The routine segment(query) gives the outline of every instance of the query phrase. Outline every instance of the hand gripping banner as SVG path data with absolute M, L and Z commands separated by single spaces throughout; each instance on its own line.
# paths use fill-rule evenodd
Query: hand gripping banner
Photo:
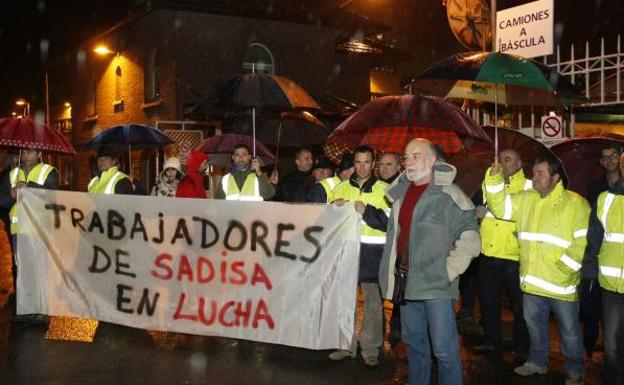
M 238 338 L 315 349 L 348 348 L 353 334 L 359 255 L 359 230 L 361 220 L 350 204 L 340 208 L 330 205 L 295 205 L 267 202 L 240 202 L 117 195 L 102 195 L 23 188 L 20 192 L 19 228 L 17 253 L 18 269 L 18 314 L 34 313 L 89 318 L 144 329 Z

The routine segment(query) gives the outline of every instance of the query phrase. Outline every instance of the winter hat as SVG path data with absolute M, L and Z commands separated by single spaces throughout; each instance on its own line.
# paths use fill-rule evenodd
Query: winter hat
M 313 170 L 316 169 L 326 169 L 333 170 L 335 166 L 330 160 L 324 157 L 321 157 L 312 168 Z
M 115 146 L 107 145 L 102 145 L 97 151 L 96 159 L 97 158 L 98 158 L 106 156 L 113 158 L 117 158 L 120 154 L 120 150 Z
M 349 153 L 345 153 L 342 158 L 340 163 L 337 169 L 336 168 L 336 173 L 339 174 L 343 171 L 348 169 L 354 166 L 353 159 L 353 155 Z
M 176 170 L 182 174 L 181 163 L 178 157 L 170 157 L 165 160 L 163 167 L 163 171 L 169 169 L 167 168 L 172 168 Z

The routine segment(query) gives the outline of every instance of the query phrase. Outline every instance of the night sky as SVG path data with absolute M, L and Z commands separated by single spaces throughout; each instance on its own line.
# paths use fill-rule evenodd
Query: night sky
M 8 115 L 14 109 L 13 102 L 20 97 L 25 97 L 35 104 L 42 104 L 40 99 L 44 93 L 44 79 L 42 67 L 52 58 L 71 51 L 80 43 L 113 25 L 127 15 L 132 5 L 140 1 L 134 0 L 38 0 L 19 0 L 17 1 L 5 1 L 0 7 L 0 107 L 0 116 Z M 588 39 L 596 48 L 600 36 L 611 37 L 609 42 L 613 47 L 618 33 L 624 34 L 624 6 L 622 0 L 555 0 L 555 14 L 560 33 L 558 40 L 566 47 L 573 41 L 580 49 Z M 404 5 L 406 1 L 396 0 L 354 0 L 347 6 L 373 17 L 388 8 L 388 2 Z M 437 18 L 440 17 L 441 0 L 410 0 L 418 3 L 426 2 L 435 12 Z M 498 8 L 501 9 L 529 2 L 525 0 L 498 0 Z M 381 17 L 383 22 L 388 22 L 388 17 Z M 345 1 L 334 1 L 338 5 Z

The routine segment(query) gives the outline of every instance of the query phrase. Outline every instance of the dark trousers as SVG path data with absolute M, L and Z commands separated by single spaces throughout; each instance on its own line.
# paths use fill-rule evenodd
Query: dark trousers
M 583 343 L 586 355 L 591 358 L 594 348 L 599 332 L 599 326 L 601 315 L 600 305 L 601 303 L 601 290 L 596 286 L 592 291 L 586 290 L 580 290 L 580 319 L 583 324 Z
M 608 385 L 620 385 L 624 384 L 624 294 L 609 291 L 602 289 L 602 296 L 603 326 L 604 335 L 605 353 L 606 362 L 605 371 L 605 380 Z
M 478 293 L 478 289 L 477 285 L 479 261 L 483 257 L 481 256 L 472 260 L 465 272 L 460 275 L 459 286 L 461 302 L 461 307 L 459 313 L 459 318 L 474 317 L 474 310 Z
M 501 311 L 501 302 L 503 290 L 507 291 L 514 315 L 513 328 L 513 344 L 516 352 L 528 352 L 529 338 L 523 315 L 522 294 L 519 279 L 519 262 L 491 257 L 481 256 L 478 276 L 481 296 L 482 321 L 485 333 L 484 344 L 488 344 L 497 349 L 502 350 Z

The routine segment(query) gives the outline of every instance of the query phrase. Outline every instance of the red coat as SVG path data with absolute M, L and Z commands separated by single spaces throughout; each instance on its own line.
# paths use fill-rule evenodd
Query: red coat
M 205 199 L 207 198 L 203 182 L 203 175 L 198 172 L 198 168 L 204 160 L 207 160 L 207 156 L 203 152 L 197 151 L 191 151 L 187 160 L 187 174 L 180 182 L 177 188 L 176 197 L 193 198 L 200 198 Z

